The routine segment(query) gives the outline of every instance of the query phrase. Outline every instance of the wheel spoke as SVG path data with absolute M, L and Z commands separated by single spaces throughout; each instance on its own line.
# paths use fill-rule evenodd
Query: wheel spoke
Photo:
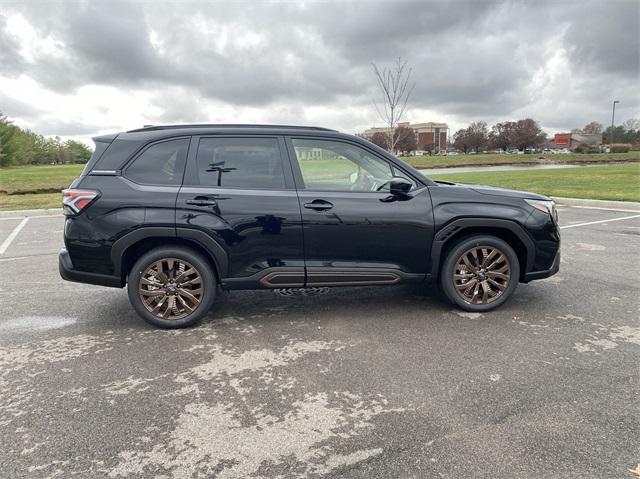
M 472 304 L 473 303 L 476 303 L 479 292 L 480 283 L 478 282 L 476 282 L 471 299 Z
M 510 276 L 509 275 L 497 272 L 487 272 L 487 276 L 492 279 L 499 278 L 497 279 L 509 280 L 510 278 Z
M 455 279 L 453 280 L 472 279 L 475 275 L 472 273 L 466 273 L 464 274 L 454 274 L 453 278 Z
M 506 283 L 505 285 L 501 284 L 490 278 L 488 278 L 487 281 L 490 285 L 491 284 L 497 288 L 501 291 L 504 291 L 506 287 Z
M 160 288 L 163 288 L 164 286 L 162 283 L 143 277 L 140 279 L 140 283 L 146 285 L 152 286 Z
M 188 269 L 187 269 L 178 275 L 175 279 L 176 282 L 179 282 L 183 277 L 187 277 L 191 275 L 192 274 L 196 273 L 196 271 L 194 268 L 190 268 Z M 199 279 L 199 275 L 197 278 Z M 187 284 L 185 283 L 184 283 L 182 284 Z
M 169 296 L 167 302 L 167 308 L 162 316 L 164 319 L 168 319 L 173 311 L 173 310 L 175 306 L 175 296 Z
M 200 276 L 198 276 L 190 280 L 183 282 L 179 283 L 181 287 L 189 285 L 200 284 L 202 283 L 202 280 Z
M 153 267 L 157 273 L 156 275 L 160 280 L 160 281 L 164 283 L 168 282 L 168 278 L 166 274 L 164 273 L 163 268 L 162 261 L 159 261 L 155 263 Z
M 486 268 L 489 263 L 498 253 L 498 251 L 494 249 L 485 257 L 480 266 L 484 268 Z
M 160 310 L 165 303 L 165 298 L 161 298 L 161 299 L 151 310 L 150 308 L 151 313 L 155 314 L 160 311 Z
M 482 281 L 481 284 L 483 292 L 481 301 L 482 303 L 486 303 L 487 299 L 488 299 L 490 290 L 489 285 L 488 285 L 486 280 L 484 281 Z
M 152 297 L 164 296 L 166 293 L 164 289 L 156 290 L 150 290 L 142 289 L 142 287 L 139 291 L 139 294 L 143 296 Z
M 508 264 L 506 261 L 506 259 L 503 254 L 500 254 L 498 258 L 489 265 L 486 269 L 488 270 L 492 270 L 496 268 L 499 265 L 503 263 L 507 263 Z
M 455 285 L 456 289 L 460 290 L 461 291 L 465 291 L 469 289 L 477 283 L 477 280 L 474 278 L 467 282 L 458 284 Z
M 188 305 L 181 295 L 178 295 L 177 298 L 181 305 L 185 307 L 190 313 L 194 311 L 195 308 L 192 307 Z
M 461 259 L 465 265 L 470 269 L 468 270 L 475 270 L 475 266 L 473 265 L 472 265 L 467 256 L 468 253 L 465 253 L 462 257 Z
M 183 297 L 188 299 L 194 303 L 196 305 L 200 303 L 200 300 L 191 292 L 187 290 L 182 288 L 178 288 L 178 294 Z

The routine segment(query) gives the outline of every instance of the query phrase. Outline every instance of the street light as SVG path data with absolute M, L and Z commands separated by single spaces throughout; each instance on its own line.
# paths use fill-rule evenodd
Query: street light
M 621 101 L 615 100 L 613 102 L 612 116 L 612 120 L 610 138 L 610 151 L 611 153 L 611 148 L 613 143 L 614 131 L 615 108 L 617 103 L 621 103 L 619 102 Z

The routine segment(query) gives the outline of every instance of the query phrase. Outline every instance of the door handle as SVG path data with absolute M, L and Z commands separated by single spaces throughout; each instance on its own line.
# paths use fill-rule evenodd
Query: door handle
M 199 198 L 196 198 L 192 199 L 186 200 L 186 204 L 190 205 L 199 206 L 216 206 L 217 202 L 215 200 L 209 199 Z
M 328 210 L 332 208 L 333 208 L 334 205 L 327 201 L 317 199 L 309 203 L 304 203 L 304 207 L 308 209 L 312 209 L 318 211 Z

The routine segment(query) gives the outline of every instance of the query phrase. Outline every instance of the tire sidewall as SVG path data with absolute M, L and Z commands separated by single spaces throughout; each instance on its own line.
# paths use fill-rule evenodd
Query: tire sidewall
M 478 235 L 463 240 L 451 249 L 446 258 L 442 266 L 440 277 L 440 285 L 442 290 L 450 301 L 466 311 L 475 312 L 489 311 L 498 307 L 508 300 L 517 287 L 519 281 L 520 271 L 520 265 L 517 255 L 511 246 L 502 239 L 488 235 Z M 458 259 L 465 251 L 476 246 L 484 246 L 492 246 L 499 249 L 507 258 L 510 264 L 511 270 L 511 278 L 506 289 L 498 299 L 488 304 L 471 304 L 467 302 L 459 295 L 455 289 L 453 278 L 453 269 Z
M 209 311 L 215 299 L 217 286 L 214 272 L 209 262 L 200 254 L 190 249 L 181 247 L 160 247 L 147 252 L 138 259 L 129 272 L 127 288 L 130 301 L 133 307 L 142 319 L 155 326 L 166 329 L 172 329 L 185 327 L 193 325 L 200 321 Z M 141 275 L 147 269 L 149 265 L 168 256 L 189 262 L 201 275 L 204 291 L 202 299 L 195 311 L 186 317 L 178 320 L 163 320 L 150 313 L 142 303 L 138 293 L 138 287 Z

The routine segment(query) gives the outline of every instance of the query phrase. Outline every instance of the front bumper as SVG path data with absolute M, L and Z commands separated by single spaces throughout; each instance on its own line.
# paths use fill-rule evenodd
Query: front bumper
M 94 273 L 83 271 L 79 271 L 73 268 L 73 264 L 67 250 L 63 248 L 59 253 L 58 257 L 59 267 L 59 273 L 64 280 L 82 283 L 121 288 L 125 285 L 120 277 Z
M 560 251 L 559 248 L 557 252 L 553 262 L 551 268 L 547 270 L 534 271 L 525 273 L 523 282 L 526 283 L 530 281 L 540 279 L 547 278 L 555 274 L 559 271 L 560 263 Z

